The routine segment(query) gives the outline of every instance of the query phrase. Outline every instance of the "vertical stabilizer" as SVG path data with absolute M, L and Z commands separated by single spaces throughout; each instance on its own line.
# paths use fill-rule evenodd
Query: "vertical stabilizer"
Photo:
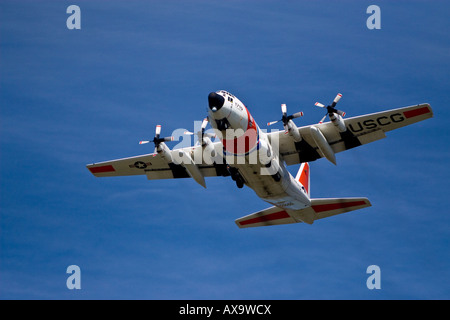
M 310 167 L 308 162 L 306 162 L 301 164 L 300 168 L 295 178 L 301 185 L 304 189 L 309 199 L 310 197 Z

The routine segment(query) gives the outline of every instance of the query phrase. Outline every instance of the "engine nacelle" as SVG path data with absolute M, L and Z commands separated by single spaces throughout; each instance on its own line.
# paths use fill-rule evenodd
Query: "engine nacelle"
M 270 164 L 274 156 L 273 153 L 271 145 L 264 139 L 260 139 L 259 144 L 258 154 L 260 162 L 264 165 L 266 165 Z
M 260 173 L 262 175 L 269 175 L 277 182 L 279 182 L 281 179 L 281 168 L 277 158 L 274 157 L 272 160 L 263 167 L 261 168 Z
M 261 139 L 259 143 L 259 159 L 261 163 L 264 167 L 261 168 L 261 175 L 271 175 L 277 182 L 281 180 L 280 170 L 280 166 L 277 158 L 274 153 L 271 145 L 265 139 Z
M 157 153 L 161 155 L 162 158 L 166 160 L 167 163 L 172 163 L 173 161 L 172 154 L 171 156 L 171 151 L 167 146 L 165 143 L 160 143 L 157 148 Z
M 288 127 L 288 132 L 295 142 L 299 142 L 303 139 L 302 138 L 299 132 L 297 127 L 293 121 L 291 120 L 290 119 L 287 125 Z
M 332 113 L 331 115 L 330 113 L 330 118 L 331 122 L 335 125 L 339 132 L 345 132 L 347 129 L 344 122 L 343 118 L 338 114 L 334 113 Z
M 203 152 L 203 158 L 205 162 L 205 163 L 210 165 L 214 163 L 214 162 L 219 163 L 222 158 L 215 149 L 214 145 L 209 137 L 204 136 L 202 140 Z

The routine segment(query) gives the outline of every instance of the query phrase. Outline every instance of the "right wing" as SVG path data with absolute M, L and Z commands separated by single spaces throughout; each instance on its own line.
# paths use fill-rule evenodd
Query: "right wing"
M 338 132 L 333 123 L 329 122 L 301 127 L 298 130 L 302 137 L 302 142 L 295 143 L 291 137 L 283 131 L 272 132 L 268 133 L 272 143 L 278 139 L 279 152 L 287 165 L 291 165 L 300 163 L 313 161 L 324 156 L 321 152 L 319 148 L 311 134 L 311 126 L 319 129 L 327 141 L 334 153 L 341 152 L 350 149 L 384 138 L 386 132 L 421 121 L 433 117 L 433 112 L 429 104 L 419 104 L 419 105 L 401 108 L 370 114 L 344 119 L 347 131 L 342 133 Z
M 198 182 L 205 187 L 203 177 L 220 176 L 229 176 L 226 163 L 215 163 L 209 164 L 204 161 L 203 157 L 199 158 L 194 157 L 195 153 L 203 151 L 201 146 L 195 146 L 187 148 L 171 150 L 173 156 L 182 150 L 188 154 L 194 159 L 202 159 L 198 164 L 185 162 L 182 164 L 168 163 L 157 153 L 148 154 L 126 158 L 118 159 L 96 163 L 88 164 L 87 167 L 92 174 L 97 177 L 127 176 L 136 175 L 146 175 L 149 180 L 166 179 L 188 178 L 192 177 Z M 218 149 L 221 147 L 221 143 L 214 143 L 215 148 Z

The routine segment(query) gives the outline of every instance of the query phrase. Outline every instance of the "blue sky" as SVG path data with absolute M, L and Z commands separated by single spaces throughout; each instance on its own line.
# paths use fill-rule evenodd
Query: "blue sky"
M 450 295 L 448 150 L 450 49 L 448 22 L 449 2 L 442 1 L 73 1 L 0 1 L 0 211 L 0 299 L 450 299 Z M 225 88 L 241 99 L 261 126 L 280 117 L 280 103 L 286 103 L 290 112 L 304 111 L 305 116 L 295 121 L 301 126 L 317 122 L 324 114 L 313 105 L 317 100 L 327 104 L 340 91 L 344 96 L 338 105 L 351 116 L 427 102 L 433 107 L 435 118 L 389 133 L 386 139 L 337 155 L 337 167 L 323 159 L 311 163 L 311 197 L 365 196 L 371 200 L 373 207 L 319 221 L 312 225 L 298 224 L 267 228 L 237 229 L 233 220 L 268 206 L 248 188 L 238 189 L 230 178 L 208 178 L 206 191 L 192 180 L 147 181 L 145 177 L 94 178 L 84 166 L 89 163 L 153 152 L 153 146 L 140 146 L 136 142 L 153 137 L 155 124 L 163 124 L 163 135 L 179 128 L 193 129 L 193 122 L 206 116 L 208 92 Z M 72 3 L 81 7 L 81 30 L 66 29 L 66 8 Z M 77 264 L 81 270 L 81 290 L 66 289 L 66 267 Z M 381 30 L 368 30 L 366 8 L 373 3 L 381 8 Z M 377 264 L 381 270 L 381 290 L 368 290 L 366 268 Z

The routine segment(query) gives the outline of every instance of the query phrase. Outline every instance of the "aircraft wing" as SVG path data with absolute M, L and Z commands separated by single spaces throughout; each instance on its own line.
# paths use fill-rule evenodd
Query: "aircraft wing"
M 317 129 L 322 133 L 334 153 L 340 152 L 384 138 L 386 132 L 421 121 L 433 116 L 433 111 L 428 103 L 406 107 L 344 119 L 347 130 L 341 134 L 331 122 L 306 126 L 298 128 L 299 132 L 303 138 L 301 142 L 294 142 L 290 135 L 282 131 L 272 132 L 268 133 L 273 147 L 275 142 L 278 138 L 278 144 L 279 152 L 287 165 L 291 165 L 300 163 L 313 161 L 325 156 L 315 141 L 311 131 Z
M 210 165 L 203 160 L 197 164 L 193 162 L 190 163 L 185 160 L 182 164 L 168 163 L 158 153 L 154 153 L 137 156 L 113 160 L 90 164 L 86 166 L 93 175 L 97 177 L 127 176 L 136 175 L 146 175 L 148 180 L 185 178 L 194 178 L 200 184 L 205 187 L 204 177 L 219 176 L 229 176 L 226 164 L 217 164 L 213 161 Z M 192 159 L 201 159 L 195 157 L 196 153 L 201 152 L 202 146 L 194 146 L 192 147 L 172 150 L 172 156 L 181 151 L 191 155 Z M 213 143 L 217 149 L 221 147 L 221 143 Z
M 288 165 L 313 161 L 324 156 L 311 134 L 311 128 L 319 129 L 326 139 L 332 150 L 336 153 L 346 150 L 384 138 L 386 132 L 432 117 L 433 113 L 429 104 L 422 104 L 413 106 L 344 119 L 347 131 L 343 133 L 338 132 L 335 126 L 330 122 L 302 127 L 298 129 L 303 138 L 301 142 L 295 143 L 292 138 L 283 131 L 270 132 L 268 134 L 273 146 L 274 141 L 278 138 L 278 147 L 281 156 Z M 209 164 L 197 153 L 202 152 L 202 146 L 193 146 L 186 148 L 171 150 L 173 156 L 181 151 L 191 155 L 192 159 L 202 159 L 193 163 L 182 162 L 182 164 L 168 163 L 157 153 L 148 154 L 90 164 L 86 166 L 95 177 L 102 177 L 140 175 L 146 175 L 149 180 L 185 178 L 191 177 L 205 187 L 204 177 L 219 176 L 229 176 L 226 163 L 215 163 Z M 220 142 L 215 142 L 214 147 L 217 153 L 221 155 L 223 146 Z

